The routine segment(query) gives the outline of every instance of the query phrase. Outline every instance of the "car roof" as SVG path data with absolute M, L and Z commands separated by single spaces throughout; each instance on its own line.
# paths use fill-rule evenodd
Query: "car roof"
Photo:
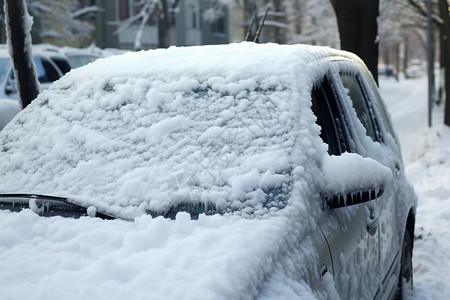
M 150 73 L 181 73 L 192 72 L 198 74 L 205 72 L 209 74 L 227 72 L 230 68 L 248 73 L 285 73 L 294 63 L 297 67 L 323 58 L 336 57 L 344 57 L 358 60 L 357 56 L 348 52 L 336 50 L 328 47 L 297 44 L 298 45 L 258 44 L 244 42 L 236 44 L 183 47 L 171 47 L 167 49 L 158 49 L 149 51 L 129 52 L 121 56 L 113 56 L 107 63 L 112 67 L 104 72 L 105 68 L 97 68 L 96 63 L 89 68 L 89 72 L 95 73 L 101 76 L 112 76 L 116 74 L 136 73 L 136 70 L 145 70 Z

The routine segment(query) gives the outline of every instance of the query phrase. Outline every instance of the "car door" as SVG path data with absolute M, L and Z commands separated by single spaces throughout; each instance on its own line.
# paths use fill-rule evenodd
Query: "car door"
M 388 139 L 395 139 L 391 125 L 386 115 L 386 112 L 380 98 L 377 98 L 378 92 L 371 76 L 368 76 L 367 71 L 355 66 L 353 72 L 340 72 L 340 78 L 355 111 L 358 119 L 366 130 L 366 135 L 370 138 L 365 138 L 365 142 L 358 144 L 356 151 L 362 155 L 372 158 L 391 169 L 393 176 L 393 180 L 391 184 L 385 187 L 384 194 L 380 200 L 375 202 L 376 210 L 379 215 L 379 223 L 380 229 L 378 234 L 380 243 L 380 275 L 382 279 L 382 291 L 389 293 L 395 288 L 395 284 L 398 271 L 396 267 L 400 258 L 401 231 L 396 222 L 397 216 L 396 212 L 397 208 L 396 202 L 395 183 L 402 170 L 402 163 L 399 148 L 393 147 L 397 142 L 391 143 L 387 143 Z
M 319 221 L 319 225 L 328 243 L 332 261 L 333 275 L 336 289 L 342 299 L 367 299 L 374 298 L 379 292 L 380 283 L 379 268 L 379 249 L 378 216 L 374 202 L 367 202 L 347 207 L 331 209 L 325 209 L 322 217 Z M 328 146 L 329 155 L 339 155 L 345 152 L 351 152 L 355 148 L 352 142 L 351 134 L 341 101 L 333 79 L 337 74 L 330 73 L 323 78 L 320 84 L 315 87 L 312 92 L 312 108 L 317 118 L 317 122 L 321 129 L 320 136 Z

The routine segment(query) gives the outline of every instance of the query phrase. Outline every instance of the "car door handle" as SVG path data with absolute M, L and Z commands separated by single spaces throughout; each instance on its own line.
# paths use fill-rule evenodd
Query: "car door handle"
M 370 235 L 374 235 L 376 233 L 379 222 L 379 219 L 378 214 L 371 214 L 370 218 L 368 218 L 367 231 L 368 231 Z

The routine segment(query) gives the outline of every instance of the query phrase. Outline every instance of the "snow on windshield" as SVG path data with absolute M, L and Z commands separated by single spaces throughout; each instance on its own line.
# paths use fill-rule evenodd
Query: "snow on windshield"
M 92 65 L 82 73 L 72 72 L 35 101 L 32 108 L 23 112 L 15 121 L 14 130 L 6 130 L 1 137 L 1 167 L 8 176 L 1 180 L 0 189 L 2 193 L 21 192 L 47 194 L 68 197 L 73 201 L 86 206 L 93 205 L 104 211 L 127 218 L 146 212 L 163 213 L 180 205 L 199 205 L 205 210 L 225 212 L 239 211 L 245 214 L 273 212 L 286 205 L 291 187 L 290 177 L 292 166 L 304 166 L 304 154 L 294 163 L 292 158 L 294 141 L 301 138 L 304 145 L 303 153 L 312 152 L 309 129 L 317 131 L 310 107 L 308 92 L 301 99 L 297 90 L 302 74 L 295 76 L 285 68 L 271 74 L 257 69 L 245 73 L 225 68 L 224 72 L 217 72 L 217 66 L 212 65 L 213 70 L 194 75 L 190 72 L 171 74 L 169 70 L 160 75 L 155 71 L 139 74 L 143 67 L 133 74 L 126 71 L 128 63 L 125 57 L 123 76 L 106 62 Z M 138 54 L 128 55 L 131 66 L 144 56 Z M 311 78 L 306 77 L 302 84 L 312 86 Z M 252 61 L 249 57 L 251 64 L 265 66 L 265 62 Z M 113 70 L 113 75 L 107 75 L 107 70 Z M 159 64 L 151 64 L 157 71 Z

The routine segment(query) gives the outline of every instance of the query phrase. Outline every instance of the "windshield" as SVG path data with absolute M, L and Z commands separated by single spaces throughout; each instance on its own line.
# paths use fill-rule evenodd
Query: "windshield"
M 160 75 L 145 78 L 129 76 L 108 78 L 91 76 L 81 76 L 70 72 L 35 100 L 34 109 L 24 110 L 15 121 L 14 130 L 7 130 L 0 135 L 0 167 L 7 175 L 0 181 L 0 193 L 13 193 L 20 192 L 59 195 L 76 200 L 85 207 L 94 206 L 115 216 L 122 215 L 127 218 L 143 213 L 166 215 L 171 211 L 195 210 L 194 214 L 201 213 L 265 214 L 279 210 L 285 206 L 290 196 L 291 186 L 291 154 L 297 151 L 293 146 L 298 130 L 290 115 L 298 111 L 291 102 L 292 92 L 290 83 L 281 81 L 280 75 L 260 75 L 244 76 L 226 75 L 201 77 Z M 81 80 L 74 83 L 72 76 Z

